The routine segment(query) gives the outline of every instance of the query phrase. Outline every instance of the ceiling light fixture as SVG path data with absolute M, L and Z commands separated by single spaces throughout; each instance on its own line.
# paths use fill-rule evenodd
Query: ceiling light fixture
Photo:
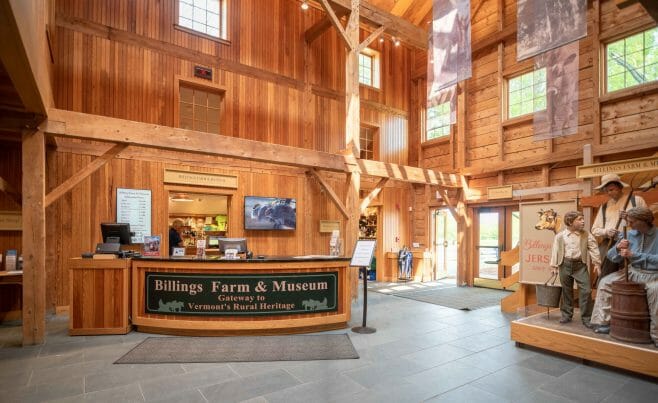
M 379 39 L 379 42 L 382 43 L 383 43 L 385 39 L 382 35 Z
M 308 10 L 309 6 L 308 2 L 305 0 L 303 0 L 301 5 L 301 9 L 305 11 L 306 10 Z
M 400 46 L 400 40 L 397 38 L 393 38 L 394 45 L 396 46 Z

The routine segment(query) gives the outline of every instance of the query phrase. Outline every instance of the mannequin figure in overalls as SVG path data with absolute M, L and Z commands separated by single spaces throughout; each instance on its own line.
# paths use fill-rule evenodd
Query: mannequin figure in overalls
M 405 246 L 400 250 L 398 254 L 398 262 L 399 278 L 402 279 L 407 279 L 407 280 L 411 278 L 411 272 L 413 261 L 413 256 L 410 250 Z

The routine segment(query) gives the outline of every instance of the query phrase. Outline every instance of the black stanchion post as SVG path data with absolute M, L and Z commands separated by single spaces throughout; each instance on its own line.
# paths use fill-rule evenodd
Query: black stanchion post
M 353 327 L 351 330 L 354 332 L 362 334 L 370 334 L 376 332 L 376 328 L 366 327 L 367 309 L 367 267 L 361 267 L 360 269 L 363 274 L 363 315 L 362 326 Z

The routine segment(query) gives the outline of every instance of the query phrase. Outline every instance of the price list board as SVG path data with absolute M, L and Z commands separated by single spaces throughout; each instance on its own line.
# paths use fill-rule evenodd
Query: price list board
M 129 223 L 131 231 L 135 233 L 131 240 L 132 243 L 143 243 L 143 236 L 151 236 L 151 190 L 133 189 L 117 188 L 117 209 L 116 222 L 123 223 Z

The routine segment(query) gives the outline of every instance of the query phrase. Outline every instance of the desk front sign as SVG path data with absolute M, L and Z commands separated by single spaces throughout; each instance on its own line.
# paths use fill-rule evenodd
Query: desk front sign
M 220 316 L 252 316 L 282 314 L 295 314 L 337 311 L 338 292 L 338 272 L 307 273 L 303 274 L 292 273 L 271 275 L 255 274 L 188 274 L 147 272 L 145 285 L 146 313 L 171 315 Z
M 166 169 L 164 173 L 164 182 L 167 183 L 204 186 L 213 187 L 231 188 L 236 189 L 238 188 L 238 177 L 231 175 L 224 175 L 204 173 L 184 171 L 172 170 Z

